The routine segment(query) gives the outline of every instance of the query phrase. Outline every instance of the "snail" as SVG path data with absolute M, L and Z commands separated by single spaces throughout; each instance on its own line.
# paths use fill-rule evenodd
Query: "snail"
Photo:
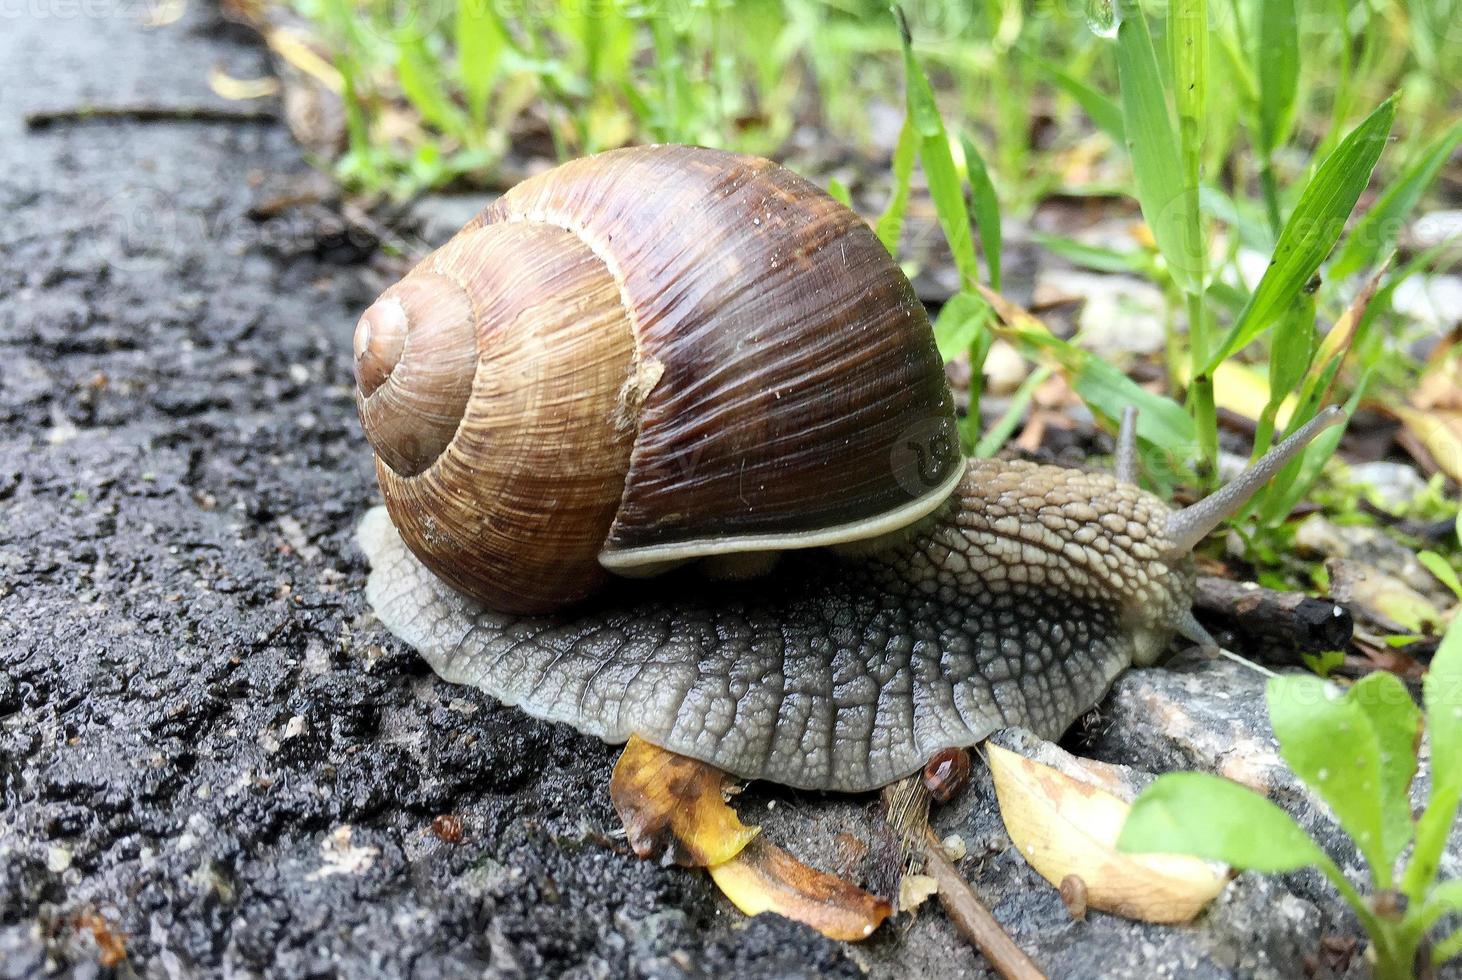
M 417 649 L 445 680 L 477 686 L 506 703 L 616 743 L 633 735 L 743 777 L 826 791 L 868 791 L 918 770 L 940 749 L 975 744 L 999 726 L 1020 725 L 1053 739 L 1096 702 L 1125 667 L 1154 663 L 1176 635 L 1213 645 L 1189 610 L 1195 577 L 1189 552 L 1340 413 L 1325 411 L 1222 490 L 1181 511 L 1136 486 L 1134 418 L 1124 418 L 1115 474 L 961 457 L 954 408 L 927 317 L 906 279 L 861 218 L 802 179 L 770 161 L 688 146 L 626 148 L 570 162 L 518 184 L 385 292 L 361 317 L 354 339 L 358 407 L 386 504 L 365 516 L 357 536 L 371 564 L 366 597 L 387 629 Z M 707 574 L 666 574 L 694 562 Z

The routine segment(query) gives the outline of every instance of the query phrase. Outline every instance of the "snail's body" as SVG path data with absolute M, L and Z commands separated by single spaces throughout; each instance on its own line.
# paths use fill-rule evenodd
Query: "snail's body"
M 638 147 L 574 162 L 520 184 L 383 294 L 363 316 L 354 336 L 358 403 L 387 506 L 368 515 L 359 537 L 373 565 L 367 593 L 382 622 L 421 652 L 443 676 L 612 741 L 634 735 L 740 775 L 821 790 L 868 790 L 918 769 L 937 749 L 974 744 L 998 726 L 1019 725 L 1053 737 L 1098 700 L 1121 669 L 1155 661 L 1175 634 L 1208 641 L 1190 614 L 1192 548 L 1337 414 L 1315 419 L 1224 490 L 1179 513 L 1135 486 L 1132 419 L 1125 419 L 1115 476 L 1018 463 L 960 461 L 952 402 L 927 318 L 903 275 L 858 216 L 769 161 L 686 147 Z M 757 578 L 729 583 L 665 571 L 691 559 Z M 767 554 L 789 549 L 774 572 Z
M 1054 467 L 973 461 L 951 504 L 905 543 L 868 556 L 841 557 L 821 549 L 790 554 L 769 578 L 712 586 L 694 575 L 672 584 L 628 582 L 573 610 L 543 618 L 500 615 L 446 587 L 408 552 L 381 510 L 362 526 L 361 540 L 374 565 L 367 593 L 378 614 L 450 681 L 471 684 L 538 717 L 563 721 L 614 742 L 634 734 L 744 777 L 809 788 L 852 791 L 874 788 L 910 773 L 941 747 L 974 744 L 999 727 L 1018 724 L 1054 738 L 1100 698 L 1121 669 L 1157 657 L 1172 635 L 1176 613 L 1187 608 L 1193 578 L 1186 558 L 1169 565 L 1161 557 L 1167 509 L 1157 498 L 1107 476 Z

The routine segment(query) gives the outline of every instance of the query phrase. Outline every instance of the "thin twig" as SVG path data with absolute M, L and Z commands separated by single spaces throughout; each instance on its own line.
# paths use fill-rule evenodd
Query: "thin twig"
M 1350 611 L 1328 598 L 1313 598 L 1302 593 L 1274 591 L 1254 584 L 1201 575 L 1197 580 L 1193 606 L 1196 611 L 1221 620 L 1223 626 L 1245 636 L 1263 651 L 1265 658 L 1296 665 L 1302 663 L 1299 653 L 1347 649 L 1352 638 L 1353 622 Z
M 278 120 L 278 114 L 270 109 L 200 105 L 156 105 L 152 104 L 110 105 L 85 104 L 66 108 L 28 112 L 24 117 L 27 128 L 31 130 L 43 130 L 56 125 L 97 121 L 126 121 L 143 123 L 164 122 L 207 122 L 240 123 L 273 122 Z
M 1014 941 L 984 905 L 969 885 L 942 852 L 942 844 L 932 830 L 926 830 L 925 846 L 926 872 L 937 882 L 939 899 L 946 913 L 959 932 L 983 954 L 997 972 L 1008 980 L 1046 980 L 1045 975 L 1030 957 Z
M 944 855 L 941 842 L 927 822 L 931 796 L 917 774 L 883 788 L 884 818 L 899 843 L 904 861 L 901 871 L 908 873 L 918 867 L 920 856 L 926 874 L 935 879 L 941 904 L 954 926 L 987 960 L 997 973 L 1009 980 L 1045 980 L 1045 976 L 1030 957 L 1019 947 L 983 904 L 959 872 Z

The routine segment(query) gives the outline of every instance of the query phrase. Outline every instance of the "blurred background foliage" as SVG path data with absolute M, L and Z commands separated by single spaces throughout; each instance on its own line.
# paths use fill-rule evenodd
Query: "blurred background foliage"
M 1389 431 L 1433 482 L 1386 520 L 1453 528 L 1462 462 L 1462 368 L 1456 310 L 1438 309 L 1431 283 L 1457 290 L 1462 189 L 1462 0 L 910 0 L 896 9 L 874 0 L 290 0 L 303 31 L 266 33 L 277 53 L 336 98 L 341 132 L 316 148 L 344 186 L 362 195 L 404 200 L 432 190 L 498 190 L 557 160 L 639 142 L 692 142 L 775 157 L 860 209 L 911 276 L 941 270 L 943 287 L 922 288 L 965 415 L 964 448 L 976 456 L 997 452 L 1057 384 L 1079 411 L 1109 433 L 1126 405 L 1136 405 L 1147 477 L 1159 492 L 1217 485 L 1224 433 L 1255 456 L 1331 402 L 1370 417 L 1366 431 Z M 1009 299 L 1039 300 L 1040 270 L 1055 267 L 1104 276 L 1157 294 L 1159 351 L 1111 351 L 1085 334 L 1084 320 L 1051 327 Z M 1262 570 L 1282 564 L 1294 534 L 1293 510 L 1329 469 L 1321 494 L 1343 521 L 1375 519 L 1334 459 L 1342 431 L 1322 436 L 1235 524 L 1244 557 Z M 1456 532 L 1413 538 L 1442 567 L 1458 563 Z M 987 361 L 993 350 L 1024 365 L 1003 383 Z M 1108 334 L 1126 329 L 1120 303 L 1106 314 Z M 1391 439 L 1371 439 L 1373 459 L 1386 456 Z M 1289 570 L 1322 583 L 1323 569 Z M 1417 213 L 1436 218 L 1420 233 Z
M 514 129 L 545 134 L 561 156 L 577 156 L 632 142 L 690 142 L 783 157 L 799 126 L 813 126 L 830 146 L 877 153 L 879 122 L 903 107 L 899 34 L 886 2 L 868 0 L 294 0 L 297 9 L 317 24 L 343 79 L 352 119 L 349 151 L 338 167 L 347 181 L 403 193 L 454 182 L 493 185 Z M 1204 171 L 1213 178 L 1243 183 L 1276 154 L 1280 170 L 1302 168 L 1309 155 L 1297 148 L 1327 149 L 1356 114 L 1398 91 L 1398 130 L 1405 135 L 1434 131 L 1456 107 L 1462 66 L 1462 4 L 1455 0 L 1294 0 L 1296 52 L 1273 48 L 1260 59 L 1247 51 L 1265 42 L 1257 0 L 1215 0 L 1206 5 L 1214 86 L 1208 100 Z M 1007 213 L 1017 214 L 1052 191 L 1102 194 L 1125 185 L 1121 167 L 1100 167 L 1108 148 L 1088 142 L 1094 132 L 1112 134 L 1103 101 L 1116 92 L 1117 70 L 1101 26 L 1115 19 L 1107 0 L 916 0 L 902 5 L 919 59 L 931 78 L 947 120 L 983 148 Z M 1260 83 L 1292 72 L 1294 97 L 1257 138 L 1244 125 Z M 1167 3 L 1145 3 L 1156 48 L 1164 52 Z M 1086 171 L 1070 165 L 1073 153 L 1092 162 Z M 1274 74 L 1251 66 L 1291 62 Z M 1245 140 L 1263 154 L 1236 152 Z

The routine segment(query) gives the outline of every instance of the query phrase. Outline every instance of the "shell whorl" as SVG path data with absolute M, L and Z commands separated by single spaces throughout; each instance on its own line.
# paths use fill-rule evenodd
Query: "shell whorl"
M 453 276 L 421 271 L 393 286 L 362 315 L 354 336 L 355 368 L 359 408 L 364 430 L 383 462 L 399 475 L 414 476 L 427 469 L 450 443 L 466 411 L 479 356 L 472 299 Z
M 393 521 L 422 562 L 457 589 L 504 610 L 524 612 L 548 610 L 592 593 L 607 576 L 596 559 L 622 493 L 633 431 L 620 422 L 625 381 L 634 374 L 634 340 L 620 301 L 618 284 L 599 258 L 569 231 L 526 221 L 461 232 L 373 305 L 357 332 L 357 366 L 362 422 L 378 454 L 377 476 Z M 372 393 L 367 388 L 389 362 L 403 318 L 407 333 L 395 364 Z M 449 355 L 416 335 L 420 329 L 432 338 L 469 334 Z M 402 419 L 387 410 L 419 404 L 430 406 Z M 422 465 L 396 465 L 400 456 Z

